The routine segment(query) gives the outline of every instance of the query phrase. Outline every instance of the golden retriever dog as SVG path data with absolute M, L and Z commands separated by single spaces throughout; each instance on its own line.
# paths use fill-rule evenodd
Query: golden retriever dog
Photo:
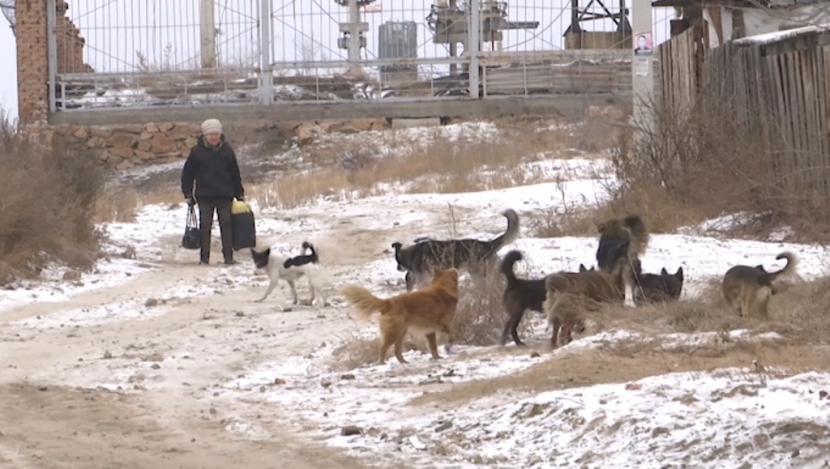
M 440 332 L 448 336 L 447 353 L 452 342 L 452 324 L 458 304 L 458 271 L 454 269 L 443 270 L 435 268 L 432 272 L 432 280 L 430 285 L 420 290 L 405 293 L 385 299 L 377 298 L 368 290 L 362 287 L 353 285 L 342 287 L 338 292 L 355 308 L 354 317 L 360 320 L 368 321 L 375 312 L 380 312 L 379 324 L 381 339 L 379 354 L 379 363 L 384 365 L 386 355 L 390 346 L 394 345 L 394 355 L 401 364 L 407 363 L 402 354 L 402 347 L 405 336 L 410 329 L 426 336 L 433 360 L 441 358 L 437 350 L 436 333 Z

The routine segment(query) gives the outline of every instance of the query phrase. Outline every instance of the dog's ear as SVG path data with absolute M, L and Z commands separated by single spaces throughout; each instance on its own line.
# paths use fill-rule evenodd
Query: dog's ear
M 668 272 L 667 271 L 664 266 L 664 268 L 661 269 L 661 276 L 668 276 Z
M 597 223 L 597 230 L 599 233 L 603 233 L 605 230 L 607 226 L 607 222 L 599 222 L 601 223 Z
M 675 274 L 675 276 L 681 279 L 683 279 L 684 275 L 684 272 L 682 266 L 681 267 L 680 266 Z
M 588 271 L 588 269 L 583 265 L 585 264 L 580 263 L 579 267 L 579 271 L 580 273 Z

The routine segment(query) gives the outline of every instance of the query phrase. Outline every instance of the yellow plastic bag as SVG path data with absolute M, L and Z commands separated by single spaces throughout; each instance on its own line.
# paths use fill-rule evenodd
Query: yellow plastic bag
M 232 203 L 231 210 L 232 215 L 247 213 L 251 213 L 252 211 L 250 204 L 246 201 L 239 201 L 238 199 L 234 198 Z

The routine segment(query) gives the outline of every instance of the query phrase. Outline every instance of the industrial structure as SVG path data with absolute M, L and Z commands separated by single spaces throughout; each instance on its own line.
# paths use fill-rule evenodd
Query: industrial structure
M 418 46 L 417 37 L 417 24 L 413 21 L 406 21 L 402 22 L 388 21 L 378 27 L 378 49 L 379 57 L 382 61 L 393 60 L 398 63 L 389 64 L 385 63 L 379 66 L 380 81 L 383 86 L 393 86 L 404 83 L 418 81 L 418 66 L 407 62 L 407 59 L 416 59 Z

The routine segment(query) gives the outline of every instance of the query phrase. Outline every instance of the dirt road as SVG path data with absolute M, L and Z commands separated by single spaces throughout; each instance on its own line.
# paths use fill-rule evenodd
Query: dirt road
M 352 468 L 365 467 L 353 459 L 295 437 L 277 407 L 259 420 L 272 436 L 266 442 L 233 438 L 223 417 L 233 409 L 217 409 L 204 402 L 221 382 L 238 376 L 246 365 L 304 352 L 309 343 L 307 335 L 296 331 L 312 329 L 322 333 L 338 333 L 349 327 L 349 320 L 324 320 L 308 308 L 284 313 L 285 295 L 279 288 L 265 304 L 251 303 L 261 289 L 240 288 L 223 291 L 217 285 L 217 294 L 177 300 L 166 304 L 167 312 L 150 320 L 104 321 L 90 325 L 60 325 L 44 328 L 4 325 L 0 334 L 0 433 L 0 468 L 174 468 L 285 467 L 300 468 L 335 467 Z M 131 299 L 149 298 L 175 280 L 197 284 L 229 270 L 222 266 L 167 265 L 120 286 L 88 293 L 63 303 L 36 303 L 1 314 L 4 323 L 33 320 L 66 311 L 94 308 Z M 113 383 L 114 390 L 90 387 L 95 382 Z M 240 274 L 251 269 L 246 264 L 231 268 Z

